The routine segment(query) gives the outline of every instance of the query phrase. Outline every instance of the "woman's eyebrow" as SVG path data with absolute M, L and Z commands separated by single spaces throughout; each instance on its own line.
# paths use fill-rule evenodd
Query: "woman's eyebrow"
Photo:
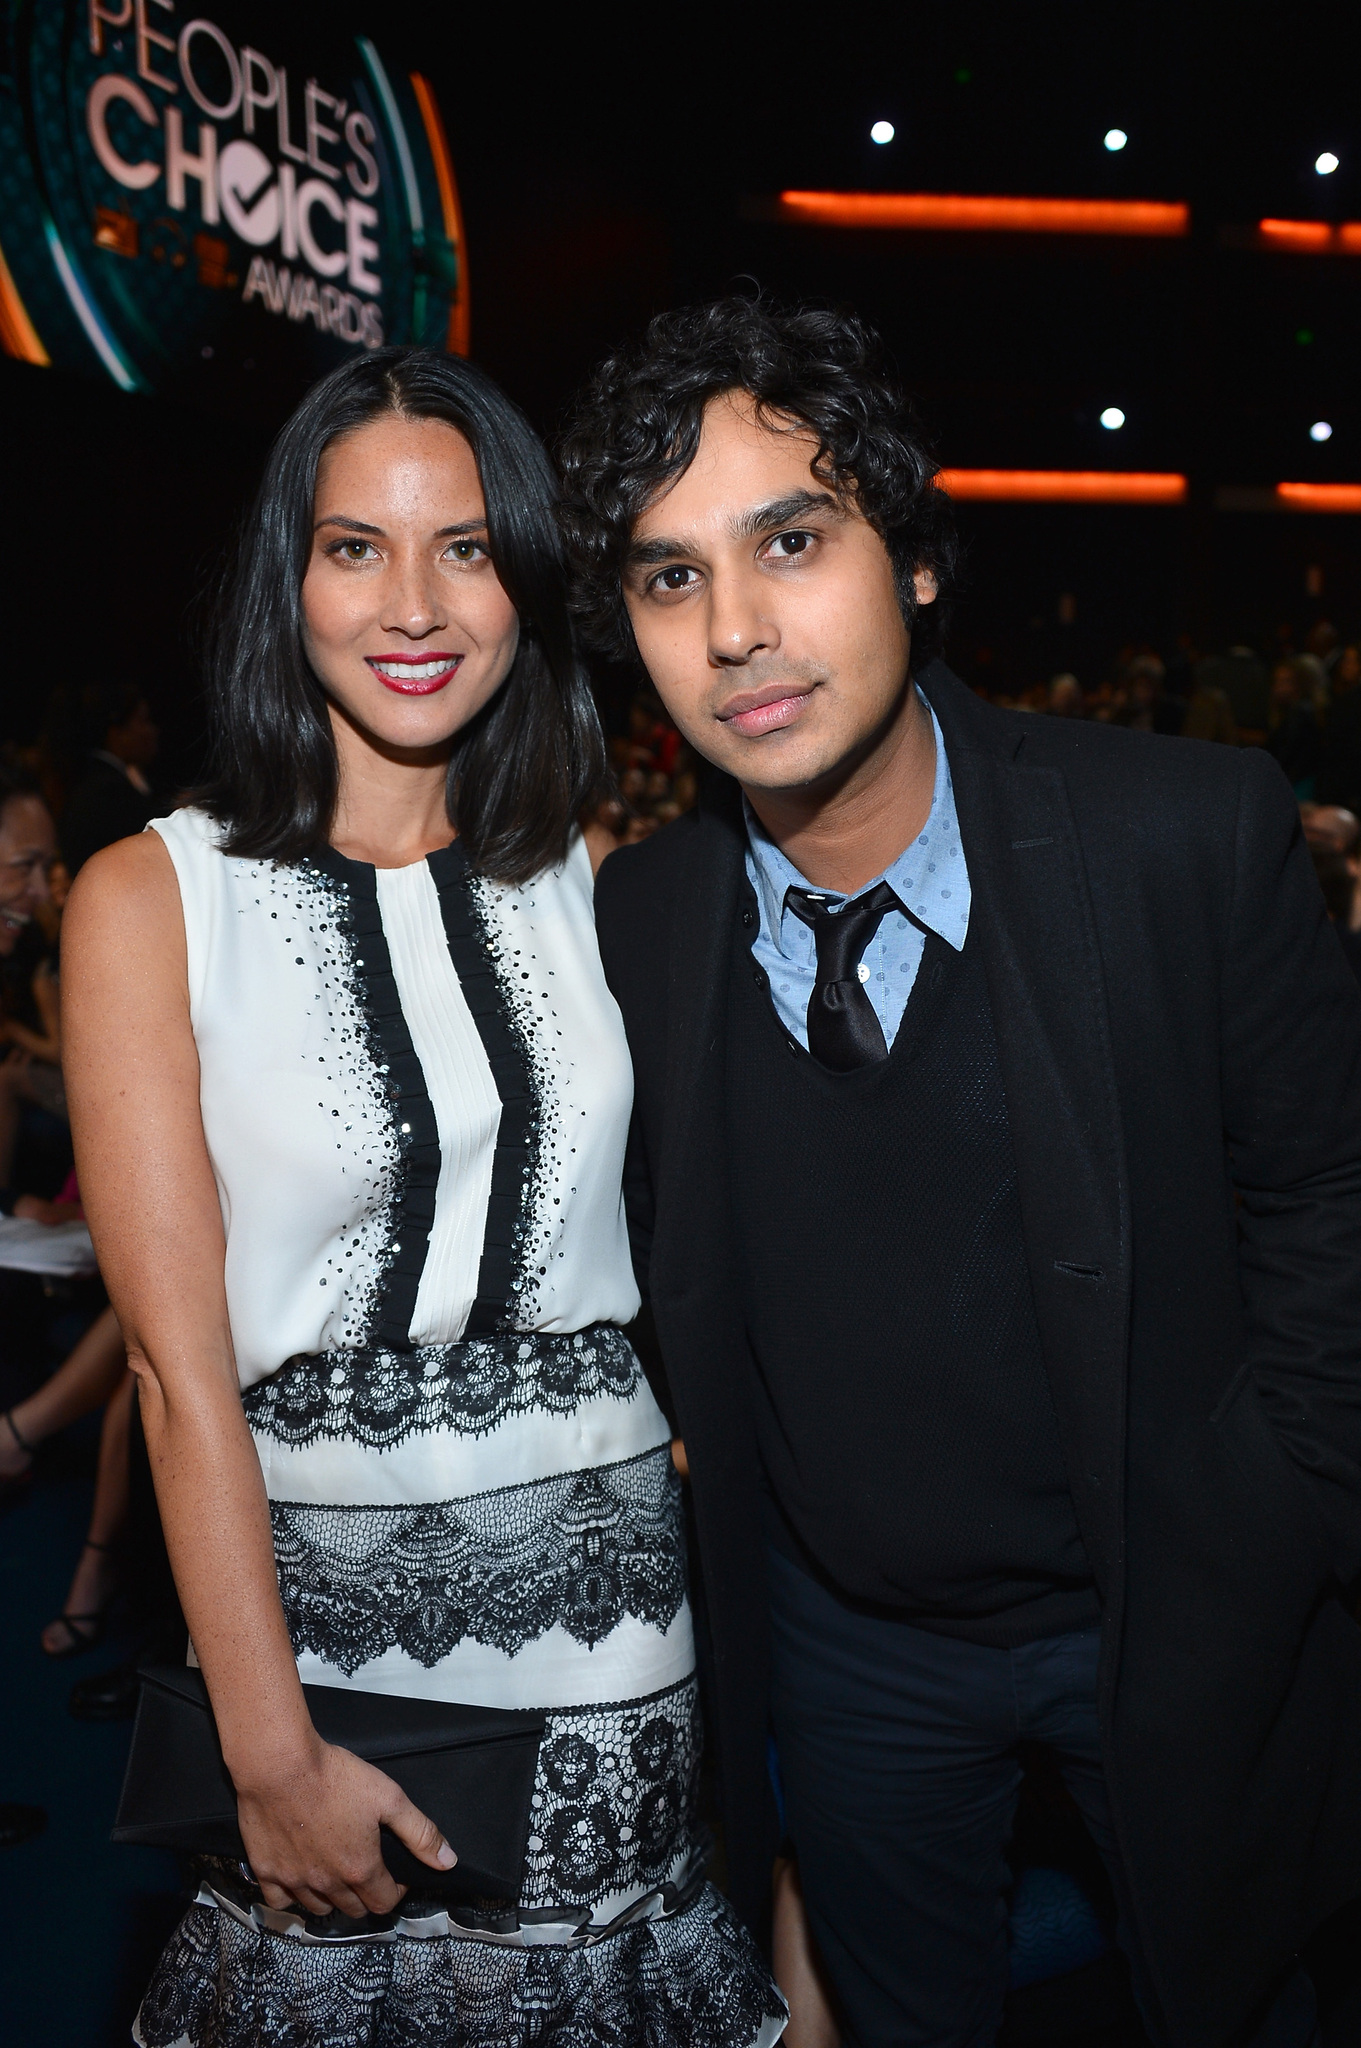
M 315 522 L 314 531 L 332 523 L 354 533 L 383 537 L 385 530 L 380 527 L 354 519 L 346 515 L 332 514 L 323 517 Z M 487 529 L 487 522 L 484 516 L 449 525 L 436 530 L 435 538 L 452 538 L 485 533 Z
M 314 526 L 314 532 L 327 524 L 334 524 L 353 532 L 370 535 L 382 535 L 383 531 L 380 527 L 356 520 L 345 515 L 331 514 L 316 520 Z

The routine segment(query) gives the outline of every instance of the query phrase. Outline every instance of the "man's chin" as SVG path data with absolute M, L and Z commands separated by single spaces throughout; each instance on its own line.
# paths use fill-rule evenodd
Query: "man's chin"
M 708 757 L 745 787 L 780 792 L 809 788 L 834 777 L 842 757 L 835 751 L 796 743 L 792 736 L 782 745 L 785 735 L 771 735 L 763 740 L 730 745 L 722 749 L 722 758 L 715 752 Z

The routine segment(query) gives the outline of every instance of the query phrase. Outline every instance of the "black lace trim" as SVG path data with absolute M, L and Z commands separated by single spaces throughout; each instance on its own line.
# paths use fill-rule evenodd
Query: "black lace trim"
M 340 1438 L 386 1450 L 414 1435 L 446 1427 L 471 1436 L 483 1435 L 510 1417 L 533 1412 L 569 1414 L 585 1400 L 604 1394 L 626 1402 L 636 1391 L 643 1374 L 631 1345 L 618 1326 L 603 1324 L 578 1333 L 499 1333 L 446 1345 L 397 1350 L 349 1349 L 290 1358 L 274 1375 L 247 1390 L 242 1401 L 254 1432 L 293 1447 Z
M 366 1016 L 381 1050 L 379 1072 L 384 1078 L 401 1149 L 402 1162 L 395 1214 L 396 1231 L 377 1290 L 370 1340 L 393 1349 L 410 1349 L 409 1332 L 432 1229 L 441 1158 L 438 1129 L 425 1077 L 402 1009 L 378 902 L 376 870 L 327 849 L 314 864 L 342 887 Z
M 257 2048 L 264 2042 L 299 2048 L 492 2048 L 745 2048 L 770 2037 L 786 2009 L 750 1936 L 710 1885 L 692 1907 L 671 1917 L 635 1924 L 593 1947 L 512 1947 L 455 1937 L 314 1945 L 244 1925 L 229 1913 L 197 1904 L 187 1913 L 158 1963 L 138 2017 L 145 2048 Z
M 537 1764 L 521 1906 L 579 1905 L 666 1882 L 689 1857 L 695 1845 L 695 1809 L 702 1737 L 697 1684 L 693 1677 L 651 1698 L 615 1705 L 555 1711 L 548 1718 Z
M 627 1614 L 666 1631 L 686 1598 L 679 1481 L 667 1446 L 631 1460 L 446 1502 L 413 1507 L 345 1507 L 273 1502 L 271 1512 L 281 1598 L 296 1653 L 310 1651 L 350 1674 L 395 1646 L 431 1669 L 467 1638 L 514 1655 L 558 1624 L 588 1649 L 609 1636 Z
M 470 1336 L 505 1328 L 517 1287 L 518 1252 L 526 1236 L 525 1215 L 531 1200 L 542 1109 L 533 1068 L 512 1017 L 471 886 L 471 875 L 462 842 L 458 841 L 429 856 L 428 863 L 437 887 L 450 955 L 484 1049 L 502 1105 L 495 1151 L 476 1297 L 464 1330 Z

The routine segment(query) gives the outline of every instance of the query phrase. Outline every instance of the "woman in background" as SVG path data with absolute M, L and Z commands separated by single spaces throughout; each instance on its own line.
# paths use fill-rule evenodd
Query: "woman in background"
M 567 626 L 546 458 L 520 414 L 469 365 L 416 350 L 360 357 L 318 384 L 283 431 L 268 466 L 214 657 L 218 781 L 199 803 L 93 858 L 74 887 L 64 940 L 67 1068 L 84 1203 L 135 1373 L 171 1560 L 237 1795 L 248 1866 L 211 1862 L 144 1999 L 136 2037 L 150 2048 L 284 2041 L 292 2048 L 651 2044 L 658 2048 L 754 2048 L 778 2038 L 784 2008 L 751 1944 L 705 1879 L 694 1812 L 698 1723 L 679 1496 L 664 1423 L 621 1328 L 638 1308 L 619 1196 L 632 1079 L 621 1024 L 595 952 L 589 861 L 573 822 L 603 777 L 599 730 Z M 381 1860 L 381 1824 L 436 1873 L 458 1852 L 381 1771 L 316 1736 L 299 1681 L 431 1699 L 547 1709 L 521 1896 L 483 1913 L 398 1887 Z

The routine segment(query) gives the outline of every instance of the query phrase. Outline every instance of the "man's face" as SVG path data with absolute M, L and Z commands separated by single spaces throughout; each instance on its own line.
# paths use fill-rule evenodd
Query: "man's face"
M 818 784 L 864 754 L 900 707 L 907 686 L 910 637 L 899 606 L 888 551 L 874 527 L 812 472 L 817 440 L 809 433 L 764 426 L 745 393 L 732 393 L 709 404 L 694 462 L 637 520 L 624 573 L 624 595 L 640 655 L 671 718 L 696 750 L 750 788 L 789 789 Z M 932 602 L 937 588 L 928 571 L 917 573 L 918 600 Z
M 124 762 L 140 768 L 149 767 L 154 760 L 159 745 L 159 728 L 152 718 L 149 703 L 142 699 L 135 706 L 130 716 L 121 724 L 110 728 L 107 737 L 107 750 Z

